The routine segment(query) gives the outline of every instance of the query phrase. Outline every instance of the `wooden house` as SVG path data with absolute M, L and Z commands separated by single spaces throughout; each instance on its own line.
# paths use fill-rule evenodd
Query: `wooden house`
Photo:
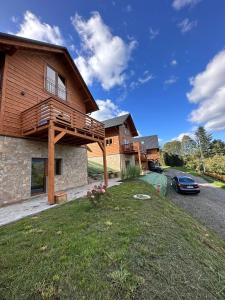
M 65 47 L 50 44 L 1 33 L 0 34 L 0 205 L 29 198 L 33 195 L 48 192 L 48 200 L 51 205 L 55 200 L 55 192 L 87 184 L 87 156 L 86 145 L 90 143 L 97 143 L 99 147 L 99 152 L 103 158 L 105 173 L 105 181 L 107 185 L 106 157 L 104 140 L 105 136 L 104 124 L 87 115 L 99 109 L 68 51 Z
M 133 142 L 138 142 L 140 143 L 140 147 L 142 150 L 141 158 L 142 168 L 147 170 L 152 166 L 150 165 L 155 165 L 159 164 L 160 156 L 159 146 L 158 137 L 157 135 L 153 135 L 151 136 L 138 137 L 133 138 Z M 138 158 L 136 155 L 136 160 L 137 162 Z
M 126 114 L 121 116 L 110 119 L 103 121 L 105 128 L 105 142 L 106 148 L 107 166 L 111 169 L 118 172 L 125 170 L 128 166 L 132 166 L 136 164 L 135 160 L 135 156 L 141 157 L 140 156 L 139 142 L 135 141 L 133 138 L 138 135 L 138 133 L 131 115 L 130 114 Z M 88 160 L 95 163 L 99 164 L 103 164 L 101 152 L 99 147 L 97 143 L 92 143 L 94 144 L 88 145 L 89 150 L 88 153 Z

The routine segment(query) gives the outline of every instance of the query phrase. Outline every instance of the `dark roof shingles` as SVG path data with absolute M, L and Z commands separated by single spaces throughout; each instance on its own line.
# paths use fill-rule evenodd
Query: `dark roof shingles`
M 137 141 L 141 142 L 143 146 L 146 150 L 148 149 L 152 149 L 159 148 L 158 136 L 156 135 L 151 135 L 153 136 L 149 136 L 133 138 L 133 141 Z

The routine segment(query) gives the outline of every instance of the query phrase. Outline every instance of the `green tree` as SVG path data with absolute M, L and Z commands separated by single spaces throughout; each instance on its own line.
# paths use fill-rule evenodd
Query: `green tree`
M 214 139 L 211 143 L 211 147 L 210 145 L 212 155 L 225 155 L 225 142 L 221 141 L 223 140 L 218 139 Z
M 179 141 L 173 140 L 175 141 L 168 142 L 164 144 L 163 148 L 163 152 L 167 152 L 166 153 L 180 156 L 182 153 L 182 149 L 181 142 Z
M 195 133 L 196 141 L 198 149 L 199 147 L 200 154 L 202 159 L 209 157 L 210 155 L 211 146 L 212 136 L 211 134 L 207 132 L 203 126 L 199 126 Z
M 196 151 L 196 147 L 197 147 L 196 143 L 190 136 L 186 135 L 184 135 L 181 141 L 182 153 L 184 156 L 188 156 L 193 155 Z

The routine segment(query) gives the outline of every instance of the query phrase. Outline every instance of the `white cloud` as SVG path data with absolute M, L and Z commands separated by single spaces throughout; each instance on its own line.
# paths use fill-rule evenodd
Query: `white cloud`
M 118 116 L 123 115 L 129 113 L 126 111 L 124 111 L 119 108 L 112 100 L 108 99 L 104 100 L 96 100 L 97 103 L 99 107 L 99 111 L 94 112 L 90 115 L 94 118 L 100 121 L 101 121 L 112 118 Z
M 170 77 L 170 78 L 164 81 L 164 84 L 169 85 L 175 84 L 177 82 L 178 78 L 179 77 L 171 76 Z
M 171 66 L 176 66 L 178 63 L 174 58 L 170 63 Z
M 214 131 L 220 131 L 225 129 L 225 50 L 220 52 L 209 62 L 204 71 L 198 74 L 193 78 L 190 79 L 190 83 L 193 89 L 187 94 L 187 96 L 190 102 L 198 104 L 198 108 L 192 111 L 189 117 L 190 121 L 199 124 L 205 124 L 206 129 Z
M 146 70 L 141 77 L 138 78 L 137 81 L 132 81 L 130 85 L 130 88 L 133 89 L 150 81 L 151 80 L 155 79 L 154 78 L 153 74 L 152 74 L 147 70 Z
M 179 23 L 177 25 L 181 32 L 182 34 L 183 32 L 183 34 L 188 32 L 192 30 L 193 28 L 197 26 L 198 22 L 195 20 L 196 21 L 192 21 L 187 18 L 186 18 Z
M 123 85 L 126 78 L 125 71 L 131 56 L 132 51 L 135 47 L 137 43 L 133 40 L 127 44 L 118 36 L 113 36 L 108 26 L 103 21 L 99 13 L 98 12 L 94 12 L 89 20 L 85 20 L 77 14 L 73 17 L 71 19 L 75 29 L 78 33 L 82 41 L 82 45 L 81 54 L 74 60 L 87 84 L 91 84 L 95 78 L 99 81 L 104 89 L 108 90 L 117 85 Z
M 13 23 L 17 23 L 18 22 L 18 18 L 15 16 L 13 16 L 12 15 L 11 20 Z
M 156 38 L 159 34 L 159 29 L 154 30 L 153 28 L 149 28 L 150 38 L 152 40 Z
M 22 37 L 29 38 L 37 40 L 51 43 L 61 45 L 64 43 L 60 30 L 58 26 L 52 26 L 46 23 L 42 23 L 40 19 L 36 15 L 29 11 L 25 11 L 24 18 L 22 22 L 19 26 L 19 31 L 15 34 Z M 16 20 L 15 18 L 14 21 Z
M 179 10 L 187 6 L 192 6 L 192 7 L 201 1 L 202 0 L 173 0 L 173 1 L 172 5 L 174 9 Z

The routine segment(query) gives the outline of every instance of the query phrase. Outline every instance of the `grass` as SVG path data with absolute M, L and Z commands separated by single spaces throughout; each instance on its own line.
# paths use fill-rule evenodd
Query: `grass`
M 134 299 L 225 299 L 225 243 L 181 210 L 164 198 L 160 197 L 150 185 L 144 182 L 136 180 L 124 183 L 119 186 L 110 188 L 108 194 L 104 196 L 102 204 L 99 208 L 94 209 L 87 200 L 83 199 L 53 208 L 36 216 L 26 218 L 13 224 L 0 228 L 0 299 Z M 134 200 L 133 195 L 137 193 L 151 194 L 151 200 Z
M 207 176 L 203 174 L 198 173 L 195 171 L 188 169 L 184 167 L 173 167 L 173 168 L 184 172 L 190 174 L 194 176 L 198 176 L 203 178 L 204 179 L 208 182 L 212 184 L 213 186 L 225 189 L 225 183 L 221 181 L 215 179 L 209 176 Z
M 95 162 L 88 161 L 88 174 L 90 177 L 94 177 L 99 176 L 100 179 L 102 177 L 104 172 L 103 165 L 99 164 Z M 108 171 L 112 171 L 113 173 L 113 169 L 109 168 L 108 166 L 107 169 Z

